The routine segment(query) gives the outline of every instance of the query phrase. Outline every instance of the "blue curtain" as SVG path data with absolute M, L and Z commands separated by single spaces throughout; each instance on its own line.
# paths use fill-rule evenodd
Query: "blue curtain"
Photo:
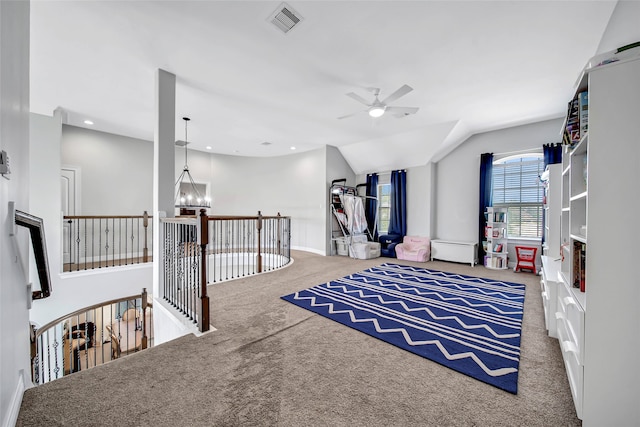
M 550 164 L 562 163 L 562 147 L 561 143 L 552 143 L 550 144 L 543 144 L 544 166 L 545 168 Z
M 480 163 L 479 208 L 479 238 L 478 255 L 479 263 L 484 263 L 484 257 L 486 253 L 483 247 L 482 243 L 485 238 L 486 219 L 485 214 L 486 208 L 492 206 L 492 175 L 493 153 L 482 153 Z
M 367 175 L 366 183 L 366 195 L 367 197 L 365 203 L 365 215 L 367 222 L 368 231 L 373 240 L 377 242 L 378 236 L 375 222 L 377 211 L 377 195 L 378 175 L 374 173 Z
M 388 233 L 391 234 L 398 234 L 402 236 L 406 235 L 407 228 L 406 219 L 406 171 L 401 170 L 391 172 L 390 213 L 390 223 Z

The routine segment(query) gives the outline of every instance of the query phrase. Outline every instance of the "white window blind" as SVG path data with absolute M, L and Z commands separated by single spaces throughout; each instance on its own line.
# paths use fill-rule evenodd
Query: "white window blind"
M 390 222 L 390 202 L 391 184 L 379 184 L 377 189 L 378 199 L 378 234 L 381 235 L 387 234 Z
M 537 154 L 530 154 L 502 159 L 493 162 L 492 186 L 493 207 L 508 207 L 508 226 L 507 231 L 510 238 L 524 237 L 533 238 L 538 238 L 542 236 L 542 210 L 543 188 L 539 178 L 543 171 L 544 165 L 542 156 Z

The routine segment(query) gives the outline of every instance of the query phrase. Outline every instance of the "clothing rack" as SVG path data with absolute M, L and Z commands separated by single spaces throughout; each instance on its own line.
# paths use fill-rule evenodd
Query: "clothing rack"
M 331 245 L 330 254 L 348 255 L 355 236 L 367 236 L 367 240 L 374 240 L 368 229 L 366 218 L 364 211 L 364 200 L 371 197 L 358 195 L 358 188 L 361 184 L 355 187 L 346 185 L 346 179 L 332 180 L 329 195 L 329 202 L 332 215 L 330 231 L 329 230 Z M 377 225 L 377 214 L 375 221 Z

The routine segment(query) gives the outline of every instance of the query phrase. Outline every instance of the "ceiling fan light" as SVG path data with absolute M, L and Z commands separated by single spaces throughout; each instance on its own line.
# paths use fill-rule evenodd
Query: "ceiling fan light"
M 380 117 L 384 114 L 385 110 L 385 108 L 380 106 L 373 106 L 375 107 L 371 107 L 368 111 L 368 113 L 371 117 L 376 118 Z

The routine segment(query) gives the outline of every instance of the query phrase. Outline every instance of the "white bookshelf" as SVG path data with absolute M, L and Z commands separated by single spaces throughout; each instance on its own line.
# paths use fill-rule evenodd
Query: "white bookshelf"
M 487 224 L 485 232 L 486 250 L 485 267 L 492 269 L 504 269 L 508 268 L 508 255 L 507 248 L 508 244 L 507 231 L 507 208 L 492 207 L 488 207 L 485 213 L 487 220 Z
M 640 353 L 640 308 L 640 287 L 635 263 L 640 230 L 638 216 L 640 209 L 640 105 L 640 58 L 591 68 L 585 72 L 576 89 L 576 94 L 586 89 L 589 93 L 589 130 L 587 135 L 563 155 L 561 210 L 561 261 L 556 306 L 557 333 L 577 413 L 585 427 L 605 425 L 637 425 L 639 415 L 640 367 L 637 360 Z M 584 293 L 573 285 L 580 285 L 582 275 L 579 261 L 580 251 L 573 248 L 585 248 L 584 277 Z

